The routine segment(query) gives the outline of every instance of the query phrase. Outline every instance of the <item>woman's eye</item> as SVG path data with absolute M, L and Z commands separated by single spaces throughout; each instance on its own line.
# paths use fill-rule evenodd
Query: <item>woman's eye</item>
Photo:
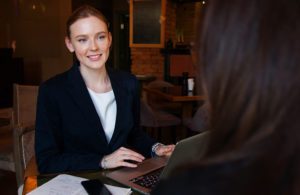
M 78 42 L 82 43 L 86 41 L 86 39 L 78 39 Z
M 102 35 L 98 37 L 100 40 L 105 39 L 105 35 Z

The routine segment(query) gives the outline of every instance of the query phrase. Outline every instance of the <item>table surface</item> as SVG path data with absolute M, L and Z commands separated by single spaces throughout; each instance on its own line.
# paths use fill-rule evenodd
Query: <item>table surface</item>
M 12 116 L 12 108 L 0 108 L 0 127 L 10 125 Z
M 92 171 L 78 172 L 74 173 L 74 172 L 65 173 L 63 174 L 68 174 L 76 176 L 81 177 L 88 179 L 97 179 L 106 184 L 109 184 L 114 186 L 125 187 L 125 188 L 127 187 L 114 181 L 106 177 L 105 176 L 106 173 L 110 171 L 108 170 L 102 170 L 100 171 Z M 58 175 L 59 174 L 50 174 L 46 175 L 33 175 L 25 177 L 23 192 L 24 195 L 28 193 L 36 188 L 41 185 Z M 136 191 L 133 190 L 133 195 L 139 195 L 140 193 Z
M 202 101 L 206 99 L 207 98 L 203 95 L 199 95 L 192 92 L 188 92 L 187 94 L 183 94 L 181 86 L 168 87 L 160 88 L 151 88 L 146 86 L 142 88 L 147 92 L 149 92 L 157 95 L 167 100 L 175 102 L 179 102 L 196 101 Z
M 141 81 L 149 81 L 149 82 L 154 80 L 157 78 L 153 75 L 144 75 L 138 74 L 140 75 L 135 75 L 138 80 Z
M 2 126 L 6 126 L 10 124 L 10 119 L 4 118 L 0 118 L 0 128 Z

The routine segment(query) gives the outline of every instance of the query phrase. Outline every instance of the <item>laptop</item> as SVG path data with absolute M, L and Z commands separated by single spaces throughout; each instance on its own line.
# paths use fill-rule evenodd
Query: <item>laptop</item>
M 188 138 L 182 140 L 177 143 L 174 150 L 172 154 L 169 158 L 165 157 L 157 157 L 146 159 L 135 168 L 124 167 L 105 173 L 105 176 L 111 179 L 143 194 L 150 194 L 151 190 L 156 186 L 157 179 L 166 179 L 173 171 L 176 167 L 185 163 L 195 160 L 199 159 L 199 157 L 203 156 L 207 146 L 208 142 L 208 132 L 204 132 Z

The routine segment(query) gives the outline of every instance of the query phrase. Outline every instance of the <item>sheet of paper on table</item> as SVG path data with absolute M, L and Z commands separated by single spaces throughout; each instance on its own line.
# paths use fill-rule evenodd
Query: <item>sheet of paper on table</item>
M 34 190 L 27 194 L 28 195 L 67 195 L 65 194 L 72 195 L 88 195 L 84 188 L 82 187 L 81 182 L 87 180 L 87 179 L 75 176 L 64 174 L 60 174 L 46 183 L 40 186 Z M 125 188 L 113 186 L 105 184 L 105 185 L 108 189 L 113 195 L 127 195 L 131 194 L 131 189 L 129 188 Z

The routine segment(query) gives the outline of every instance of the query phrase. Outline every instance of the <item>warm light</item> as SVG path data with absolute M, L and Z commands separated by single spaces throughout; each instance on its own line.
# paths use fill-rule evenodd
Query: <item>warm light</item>
M 32 6 L 33 11 L 34 10 L 36 9 L 36 5 L 34 3 Z
M 207 2 L 203 1 L 202 0 L 202 4 L 205 4 Z
M 12 48 L 14 53 L 15 53 L 16 47 L 16 40 L 13 40 L 11 44 L 11 48 Z
M 46 11 L 46 7 L 42 2 L 40 5 L 42 12 L 45 12 Z

